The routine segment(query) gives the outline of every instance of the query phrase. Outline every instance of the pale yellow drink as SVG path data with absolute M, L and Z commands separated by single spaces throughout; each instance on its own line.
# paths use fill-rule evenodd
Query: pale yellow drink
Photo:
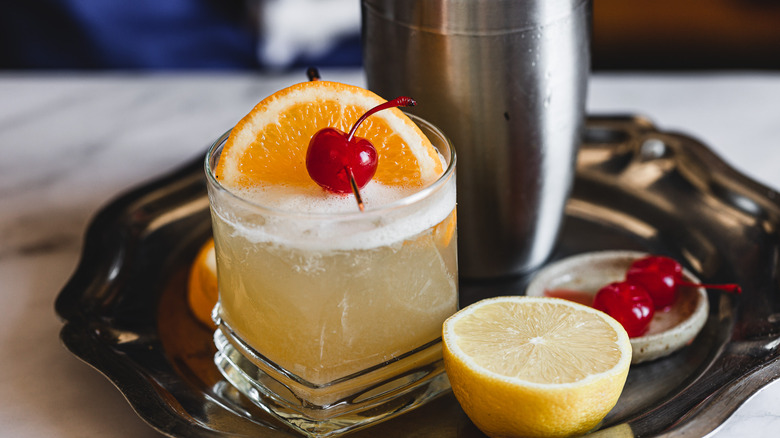
M 413 350 L 439 338 L 443 321 L 458 309 L 454 211 L 450 209 L 448 217 L 418 233 L 376 246 L 350 249 L 333 241 L 333 248 L 308 248 L 304 241 L 299 248 L 288 242 L 258 241 L 247 234 L 247 230 L 214 213 L 213 220 L 217 254 L 221 310 L 221 317 L 238 336 L 273 363 L 311 383 L 322 384 L 362 371 Z

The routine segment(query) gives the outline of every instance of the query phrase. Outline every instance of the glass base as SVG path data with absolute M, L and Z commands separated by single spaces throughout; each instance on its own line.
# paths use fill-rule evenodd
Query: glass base
M 379 421 L 391 418 L 437 397 L 450 389 L 441 358 L 441 343 L 439 339 L 389 361 L 328 383 L 319 385 L 308 382 L 271 362 L 247 345 L 222 321 L 218 319 L 218 328 L 213 336 L 217 350 L 214 361 L 224 378 L 258 406 L 307 436 L 327 437 L 364 427 Z

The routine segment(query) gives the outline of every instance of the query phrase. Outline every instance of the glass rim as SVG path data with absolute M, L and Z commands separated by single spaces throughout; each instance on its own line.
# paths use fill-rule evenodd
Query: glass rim
M 215 140 L 208 149 L 204 162 L 204 169 L 208 182 L 235 200 L 252 207 L 279 216 L 288 216 L 312 218 L 324 218 L 355 219 L 412 205 L 424 200 L 439 190 L 454 174 L 457 157 L 455 149 L 450 139 L 436 126 L 424 119 L 408 112 L 403 112 L 419 127 L 425 127 L 440 137 L 450 150 L 450 160 L 444 172 L 433 182 L 409 195 L 388 203 L 373 207 L 366 205 L 364 211 L 359 211 L 356 204 L 355 211 L 329 212 L 303 212 L 287 210 L 266 206 L 241 196 L 223 185 L 214 175 L 210 160 L 215 151 L 226 142 L 232 130 L 228 130 Z

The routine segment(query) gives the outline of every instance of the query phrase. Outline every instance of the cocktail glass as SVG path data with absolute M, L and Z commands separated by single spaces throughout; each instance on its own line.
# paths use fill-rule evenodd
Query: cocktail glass
M 441 325 L 458 307 L 455 193 L 455 153 L 448 139 L 434 126 L 417 117 L 409 115 L 439 151 L 446 169 L 437 181 L 397 201 L 374 207 L 367 203 L 365 212 L 310 213 L 267 207 L 224 188 L 213 174 L 228 133 L 216 141 L 209 151 L 205 164 L 217 259 L 219 301 L 212 315 L 218 327 L 214 337 L 217 350 L 214 361 L 225 378 L 253 402 L 307 435 L 326 436 L 365 426 L 415 407 L 450 389 L 441 360 Z

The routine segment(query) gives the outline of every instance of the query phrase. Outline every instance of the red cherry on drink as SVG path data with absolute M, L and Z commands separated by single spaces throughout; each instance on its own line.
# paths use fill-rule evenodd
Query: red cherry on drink
M 368 117 L 378 111 L 389 108 L 403 106 L 413 106 L 417 103 L 409 97 L 403 96 L 374 107 L 361 116 L 352 127 L 348 134 L 334 128 L 325 128 L 319 131 L 311 138 L 306 155 L 306 168 L 311 178 L 319 185 L 325 189 L 337 193 L 354 193 L 358 198 L 358 202 L 362 210 L 362 204 L 357 190 L 363 188 L 373 177 L 376 171 L 378 163 L 378 156 L 375 148 L 369 140 L 355 136 L 358 126 Z
M 643 335 L 647 330 L 655 312 L 652 298 L 646 291 L 639 286 L 625 282 L 614 282 L 603 287 L 597 292 L 592 305 L 595 309 L 605 312 L 612 317 L 622 325 L 630 337 L 637 337 Z
M 716 285 L 691 283 L 684 279 L 682 266 L 673 259 L 661 256 L 649 256 L 637 260 L 632 263 L 626 274 L 626 281 L 632 284 L 638 285 L 645 289 L 651 296 L 655 305 L 655 309 L 666 309 L 675 303 L 679 286 L 700 287 L 725 290 L 734 293 L 741 293 L 741 288 L 735 284 Z
M 350 171 L 358 188 L 363 188 L 373 177 L 377 169 L 378 159 L 377 151 L 368 140 L 358 137 L 347 140 L 345 133 L 334 128 L 324 128 L 316 133 L 312 138 L 306 156 L 306 163 L 308 172 L 311 178 L 321 186 L 327 190 L 338 193 L 351 193 Z

